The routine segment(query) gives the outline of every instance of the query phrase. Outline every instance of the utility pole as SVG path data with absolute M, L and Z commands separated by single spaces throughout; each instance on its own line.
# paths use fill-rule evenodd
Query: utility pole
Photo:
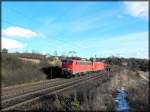
M 96 60 L 96 53 L 95 55 L 95 62 Z
M 107 67 L 108 77 L 109 80 L 110 76 L 110 67 L 111 66 Z

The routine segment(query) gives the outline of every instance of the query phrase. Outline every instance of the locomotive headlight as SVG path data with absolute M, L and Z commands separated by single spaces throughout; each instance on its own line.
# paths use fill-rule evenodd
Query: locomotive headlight
M 67 71 L 71 71 L 73 69 L 67 68 Z
M 68 68 L 63 68 L 63 70 L 68 70 L 69 71 L 73 69 Z

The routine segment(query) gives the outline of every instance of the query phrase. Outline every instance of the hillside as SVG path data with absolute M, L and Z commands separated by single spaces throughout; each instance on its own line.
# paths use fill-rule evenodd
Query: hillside
M 2 85 L 3 87 L 8 86 L 25 83 L 38 81 L 48 79 L 46 78 L 51 78 L 50 75 L 50 70 L 54 71 L 52 73 L 53 77 L 59 77 L 61 68 L 58 67 L 61 66 L 61 62 L 57 59 L 51 56 L 51 57 L 46 58 L 45 55 L 38 54 L 34 54 L 30 53 L 31 54 L 25 53 L 2 53 L 2 76 Z M 148 60 L 142 59 L 128 59 L 122 58 L 112 57 L 110 58 L 97 58 L 94 60 L 99 61 L 103 61 L 112 67 L 119 66 L 123 66 L 131 70 L 137 71 L 148 71 Z M 62 58 L 64 57 L 59 57 Z M 70 58 L 72 57 L 67 57 Z M 123 64 L 125 63 L 126 65 Z M 78 58 L 80 58 L 79 56 Z
M 19 84 L 30 82 L 33 82 L 41 80 L 45 80 L 47 77 L 47 76 L 41 69 L 46 66 L 48 66 L 45 62 L 37 63 L 33 63 L 29 61 L 25 61 L 21 60 L 17 54 L 2 54 L 2 62 L 1 60 L 2 64 L 2 86 L 9 86 Z

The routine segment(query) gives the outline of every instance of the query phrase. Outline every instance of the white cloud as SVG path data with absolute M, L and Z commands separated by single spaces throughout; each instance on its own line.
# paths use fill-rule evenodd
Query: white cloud
M 25 45 L 24 44 L 17 41 L 13 39 L 6 38 L 2 38 L 2 48 L 10 49 L 14 49 L 23 48 Z
M 132 16 L 133 16 L 141 18 L 148 20 L 148 2 L 144 1 L 146 2 L 139 1 L 135 1 L 137 2 L 131 1 L 133 2 L 129 1 L 131 2 L 123 2 L 125 6 L 125 12 L 131 15 Z
M 31 31 L 31 30 L 19 27 L 9 27 L 3 30 L 2 31 L 2 35 L 6 37 L 11 37 L 15 38 L 20 37 L 28 38 L 38 36 L 38 33 Z
M 48 52 L 44 51 L 42 53 L 43 55 L 47 55 L 45 54 Z

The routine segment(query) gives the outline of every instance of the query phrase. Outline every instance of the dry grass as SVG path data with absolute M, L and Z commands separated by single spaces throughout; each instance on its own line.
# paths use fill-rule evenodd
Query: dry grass
M 148 111 L 149 104 L 148 101 L 148 81 L 144 79 L 144 78 L 140 76 L 143 75 L 143 72 L 136 71 L 136 72 L 131 71 L 127 70 L 124 70 L 123 72 L 118 75 L 117 75 L 111 80 L 110 87 L 112 90 L 113 91 L 117 89 L 117 88 L 124 87 L 128 94 L 128 100 L 130 108 L 130 111 Z
M 36 64 L 40 63 L 40 59 L 35 59 L 23 58 L 18 58 L 21 59 L 23 61 L 28 61 Z
M 139 72 L 137 72 L 130 71 L 126 69 L 122 71 L 114 74 L 116 75 L 109 81 L 105 82 L 94 89 L 94 88 L 90 90 L 93 94 L 89 94 L 92 96 L 94 96 L 94 100 L 93 100 L 90 102 L 86 100 L 86 102 L 81 105 L 81 110 L 107 111 L 115 111 L 115 104 L 114 100 L 115 96 L 115 93 L 118 88 L 124 87 L 128 94 L 127 99 L 129 104 L 130 110 L 131 111 L 137 111 L 141 112 L 144 111 L 148 111 L 149 107 L 148 96 L 149 87 L 148 89 L 148 81 L 141 77 L 141 73 L 140 75 Z M 143 71 L 142 74 L 143 76 Z M 90 108 L 91 107 L 93 108 Z
M 18 56 L 9 54 L 4 54 L 6 55 L 2 55 L 2 68 L 1 66 L 2 72 L 2 87 L 4 87 L 20 84 L 32 82 L 36 82 L 41 80 L 45 80 L 46 79 L 46 75 L 40 70 L 41 64 L 37 64 L 29 62 L 23 62 L 22 60 L 18 59 Z
M 50 61 L 52 60 L 48 60 L 48 63 L 52 66 L 59 66 L 60 67 L 62 63 L 61 62 L 60 60 L 56 60 Z
M 54 111 L 65 111 L 66 109 L 66 102 L 65 98 L 69 96 L 72 98 L 71 103 L 76 104 L 74 105 L 79 104 L 73 108 L 77 111 L 115 111 L 115 95 L 116 89 L 121 88 L 119 87 L 124 87 L 128 94 L 127 99 L 129 104 L 130 110 L 130 112 L 135 111 L 141 112 L 146 111 L 148 111 L 149 107 L 148 96 L 148 81 L 146 81 L 142 78 L 138 72 L 137 72 L 130 71 L 126 69 L 118 72 L 110 73 L 116 75 L 109 80 L 107 80 L 107 77 L 101 78 L 100 80 L 90 81 L 87 83 L 76 88 L 72 88 L 70 91 L 66 91 L 66 93 L 62 93 L 57 96 L 59 97 L 55 97 L 58 95 L 50 96 L 46 96 L 45 98 L 41 98 L 39 102 L 34 102 L 37 104 L 33 104 L 29 106 L 29 107 L 33 108 L 30 110 L 43 111 L 47 111 L 45 112 Z M 72 99 L 76 98 L 76 100 L 75 101 Z

